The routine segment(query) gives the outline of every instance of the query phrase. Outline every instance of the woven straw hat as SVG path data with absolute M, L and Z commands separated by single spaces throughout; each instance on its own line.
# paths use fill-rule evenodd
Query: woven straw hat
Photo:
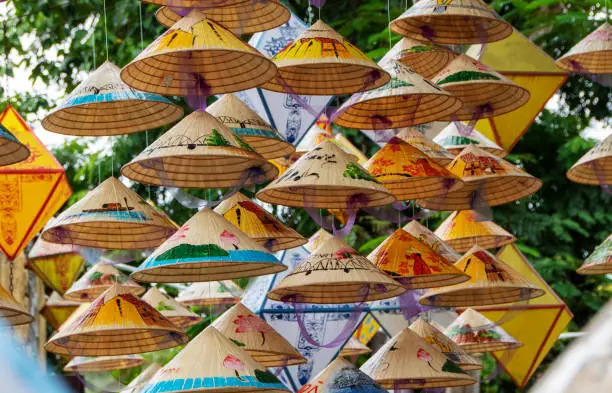
M 68 290 L 80 273 L 85 263 L 85 258 L 80 255 L 78 248 L 70 244 L 49 243 L 39 237 L 34 244 L 28 255 L 28 262 L 27 267 L 35 273 L 48 286 L 62 296 Z
M 462 349 L 467 352 L 476 353 L 494 352 L 510 350 L 519 348 L 524 345 L 518 341 L 501 328 L 478 312 L 472 309 L 467 309 L 454 321 L 450 324 L 444 332 L 444 334 L 454 341 Z
M 74 283 L 64 295 L 64 299 L 80 302 L 91 302 L 96 299 L 104 292 L 115 284 L 119 284 L 128 292 L 136 296 L 143 294 L 146 289 L 121 272 L 113 265 L 109 263 L 99 262 L 90 269 L 84 273 L 82 277 Z
M 183 8 L 194 8 L 211 9 L 216 8 L 221 6 L 228 7 L 243 6 L 252 1 L 253 0 L 225 0 L 221 1 L 209 0 L 143 0 L 147 3 L 163 6 Z
M 121 71 L 121 79 L 133 88 L 158 94 L 205 97 L 211 95 L 234 92 L 256 87 L 269 80 L 277 74 L 277 70 L 273 62 L 247 44 L 243 42 L 230 31 L 206 17 L 200 11 L 193 11 L 180 20 L 151 44 Z
M 412 146 L 418 149 L 440 165 L 447 166 L 455 157 L 454 155 L 438 144 L 431 140 L 417 129 L 412 127 L 407 127 L 399 129 L 396 137 L 408 143 Z
M 328 240 L 334 236 L 325 230 L 326 229 L 321 228 L 311 236 L 308 241 L 304 246 L 306 250 L 312 253 Z
M 34 261 L 41 258 L 58 256 L 65 254 L 79 254 L 79 249 L 72 244 L 68 244 L 50 243 L 39 237 L 33 245 L 28 254 L 28 262 Z
M 4 166 L 13 164 L 26 160 L 30 155 L 30 151 L 27 146 L 20 142 L 7 128 L 0 124 L 0 166 Z
M 508 153 L 501 147 L 486 137 L 476 129 L 472 129 L 467 125 L 465 125 L 466 131 L 464 132 L 460 131 L 455 122 L 451 122 L 448 126 L 439 133 L 434 139 L 435 142 L 450 152 L 455 155 L 459 154 L 464 148 L 470 145 L 474 145 L 500 158 L 504 158 Z
M 281 176 L 267 186 L 257 194 L 257 198 L 264 202 L 286 206 L 340 209 L 348 209 L 353 204 L 358 207 L 387 205 L 395 201 L 394 196 L 369 173 L 333 142 L 326 140 L 298 160 Z
M 495 42 L 503 39 L 512 34 L 512 26 L 504 20 L 482 0 L 422 0 L 416 3 L 399 17 L 392 21 L 390 26 L 391 30 L 399 34 L 421 41 L 431 41 L 442 44 L 473 44 Z
M 381 271 L 365 257 L 359 254 L 338 237 L 332 237 L 323 244 L 309 257 L 301 262 L 267 294 L 268 298 L 273 300 L 292 301 L 298 303 L 336 304 L 361 302 L 378 300 L 390 298 L 400 295 L 406 291 L 400 284 Z
M 412 221 L 403 227 L 405 231 L 424 243 L 451 263 L 458 261 L 462 256 L 453 249 L 453 248 L 442 240 L 426 227 L 421 224 L 417 221 Z
M 145 282 L 170 283 L 196 282 L 259 276 L 279 272 L 288 269 L 270 253 L 220 215 L 209 208 L 204 208 L 187 221 L 174 235 L 154 251 L 137 269 L 132 275 L 134 279 Z
M 167 319 L 180 329 L 184 330 L 192 326 L 201 322 L 202 318 L 197 314 L 189 310 L 171 297 L 163 293 L 159 289 L 152 287 L 140 298 L 160 312 Z
M 442 387 L 465 386 L 474 384 L 476 381 L 445 355 L 435 346 L 429 343 L 408 328 L 404 328 L 387 342 L 361 367 L 362 371 L 371 377 L 382 386 L 390 390 L 435 388 Z
M 62 355 L 77 356 L 109 356 L 142 353 L 165 349 L 184 344 L 188 341 L 188 337 L 152 307 L 131 294 L 125 289 L 118 285 L 114 285 L 88 306 L 86 310 L 76 318 L 68 320 L 48 342 L 45 346 L 45 350 Z
M 420 206 L 428 209 L 439 210 L 467 210 L 472 208 L 476 198 L 481 198 L 490 206 L 496 206 L 509 203 L 535 193 L 542 185 L 542 181 L 534 177 L 508 162 L 474 146 L 469 146 L 460 153 L 447 168 L 454 174 L 460 177 L 464 184 L 463 188 L 440 196 L 416 201 Z
M 129 163 L 122 168 L 122 175 L 140 183 L 161 186 L 185 188 L 212 188 L 241 187 L 264 182 L 277 176 L 278 170 L 254 150 L 236 134 L 207 112 L 198 110 L 190 114 L 160 137 Z
M 590 275 L 591 274 L 605 274 L 612 273 L 612 234 L 605 241 L 595 248 L 595 249 L 585 260 L 582 266 L 576 271 L 580 274 Z
M 310 392 L 323 393 L 353 392 L 384 393 L 388 391 L 380 386 L 370 377 L 358 369 L 355 365 L 340 356 L 334 360 L 324 369 L 307 383 L 299 389 L 297 393 L 306 393 Z
M 283 157 L 291 154 L 295 152 L 293 145 L 285 140 L 277 131 L 246 104 L 233 94 L 226 94 L 208 108 L 207 111 L 218 119 L 219 121 L 238 135 L 254 149 L 266 159 L 271 159 Z
M 567 177 L 572 181 L 583 184 L 598 185 L 612 185 L 612 134 L 611 134 L 590 150 L 575 163 L 567 173 Z
M 141 356 L 132 354 L 133 355 L 109 356 L 88 357 L 78 356 L 74 357 L 63 369 L 66 372 L 86 373 L 91 372 L 101 372 L 133 368 L 141 365 L 145 363 L 145 359 Z
M 82 303 L 65 300 L 55 290 L 49 297 L 46 302 L 40 313 L 51 326 L 55 329 L 59 328 Z
M 560 67 L 566 70 L 582 74 L 612 74 L 612 24 L 606 21 L 600 27 L 590 34 L 577 44 L 567 53 L 557 60 L 556 64 Z
M 334 138 L 332 127 L 327 117 L 322 115 L 307 131 L 296 147 L 296 151 L 293 156 L 297 158 L 308 152 L 325 140 Z
M 180 303 L 186 306 L 205 306 L 230 305 L 239 303 L 243 293 L 242 289 L 236 285 L 232 280 L 225 280 L 223 281 L 217 281 L 193 283 L 188 287 L 180 292 L 176 299 Z
M 151 379 L 157 372 L 161 367 L 161 365 L 157 363 L 151 363 L 148 367 L 143 370 L 140 374 L 128 384 L 126 388 L 120 391 L 120 393 L 141 393 L 141 390 L 145 383 Z
M 361 342 L 360 340 L 353 336 L 347 341 L 347 342 L 339 353 L 338 357 L 347 357 L 358 356 L 363 354 L 367 354 L 372 352 L 370 348 L 366 345 Z
M 463 107 L 457 112 L 446 118 L 446 120 L 468 120 L 486 118 L 497 116 L 514 111 L 528 102 L 530 95 L 529 91 L 497 72 L 486 66 L 477 60 L 462 54 L 447 65 L 432 81 L 442 88 L 451 93 L 463 102 Z
M 381 61 L 383 64 L 386 60 L 393 59 L 407 66 L 420 75 L 427 79 L 431 79 L 436 75 L 451 61 L 459 55 L 448 48 L 429 42 L 418 41 L 407 37 L 402 37 L 384 57 Z
M 43 240 L 55 243 L 70 244 L 88 247 L 111 249 L 144 249 L 158 246 L 176 231 L 176 227 L 164 213 L 149 204 L 137 194 L 124 185 L 114 177 L 110 177 L 95 188 L 79 201 L 64 211 L 46 227 L 42 235 Z
M 231 308 L 223 313 L 212 325 L 222 334 L 248 353 L 257 362 L 266 367 L 282 367 L 306 363 L 307 359 L 300 354 L 284 337 L 277 332 L 263 319 L 253 313 L 241 303 L 238 303 Z
M 470 276 L 470 280 L 453 286 L 428 290 L 419 301 L 420 304 L 438 307 L 467 307 L 500 304 L 524 301 L 544 295 L 544 291 L 536 285 L 530 282 L 509 266 L 482 248 L 474 245 L 454 266 Z
M 120 78 L 120 68 L 107 60 L 84 81 L 55 109 L 43 119 L 42 126 L 49 131 L 62 134 L 80 136 L 105 136 L 127 134 L 156 128 L 179 120 L 183 115 L 183 109 L 162 96 L 138 91 L 126 85 Z
M 0 326 L 5 325 L 9 325 L 13 326 L 29 324 L 35 319 L 21 304 L 19 304 L 16 300 L 5 288 L 0 285 Z
M 349 94 L 374 89 L 384 85 L 391 80 L 389 74 L 381 68 L 356 47 L 322 21 L 318 20 L 286 47 L 275 55 L 272 59 L 278 67 L 279 77 L 272 79 L 261 87 L 265 89 L 283 93 L 290 91 L 295 94 L 308 95 L 336 95 Z
M 516 238 L 510 233 L 492 221 L 488 220 L 484 220 L 479 217 L 477 212 L 470 210 L 455 211 L 436 229 L 435 234 L 459 252 L 466 252 L 475 245 L 479 246 L 486 249 L 497 248 L 515 242 Z

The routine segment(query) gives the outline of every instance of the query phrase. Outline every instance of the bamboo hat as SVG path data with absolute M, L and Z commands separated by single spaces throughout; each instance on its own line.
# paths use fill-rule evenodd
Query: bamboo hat
M 529 91 L 497 72 L 486 66 L 477 60 L 462 54 L 447 65 L 432 81 L 442 88 L 451 93 L 463 102 L 463 107 L 457 112 L 446 118 L 446 120 L 468 120 L 486 118 L 497 116 L 514 111 L 528 102 L 530 95 Z
M 345 357 L 358 356 L 363 354 L 367 354 L 372 352 L 370 348 L 366 345 L 361 342 L 360 340 L 353 336 L 351 337 L 344 346 L 340 352 L 338 356 L 341 357 Z
M 43 280 L 45 284 L 62 295 L 69 289 L 80 273 L 85 263 L 85 258 L 80 255 L 78 248 L 70 244 L 49 243 L 39 237 L 34 244 L 28 255 L 28 268 L 32 270 L 37 276 Z
M 137 194 L 124 185 L 117 178 L 111 177 L 86 194 L 86 196 L 63 212 L 47 226 L 42 235 L 43 240 L 55 243 L 72 244 L 88 247 L 111 249 L 144 249 L 158 246 L 176 231 L 176 227 L 164 213 L 149 204 Z
M 493 352 L 510 350 L 519 348 L 524 345 L 518 341 L 501 328 L 478 312 L 472 309 L 467 309 L 454 321 L 450 324 L 444 332 L 444 334 L 454 341 L 463 350 L 467 352 L 476 353 Z
M 145 363 L 145 359 L 139 355 L 131 354 L 133 355 L 109 356 L 88 357 L 80 356 L 76 356 L 62 369 L 66 372 L 86 373 L 89 372 L 103 372 L 107 371 L 120 370 L 137 367 Z
M 566 70 L 582 74 L 612 74 L 612 26 L 607 20 L 597 29 L 577 44 L 567 53 L 557 60 L 556 64 L 560 67 Z
M 208 108 L 207 111 L 214 116 L 224 125 L 229 128 L 238 135 L 262 156 L 267 159 L 271 159 L 283 157 L 294 153 L 295 149 L 292 144 L 287 141 L 268 123 L 263 119 L 245 103 L 233 94 L 226 94 Z
M 311 236 L 308 241 L 304 246 L 306 250 L 312 253 L 328 240 L 334 236 L 325 230 L 326 229 L 321 228 Z
M 54 291 L 49 297 L 40 312 L 47 322 L 47 323 L 51 325 L 53 329 L 58 329 L 82 303 L 80 303 L 63 299 L 60 294 Z
M 42 126 L 49 131 L 62 134 L 80 136 L 105 136 L 127 134 L 156 128 L 179 120 L 183 115 L 183 109 L 162 96 L 138 91 L 126 85 L 120 78 L 120 68 L 107 60 L 84 81 L 55 109 L 43 119 Z
M 476 381 L 445 355 L 435 346 L 429 343 L 408 328 L 404 328 L 387 342 L 367 361 L 362 365 L 361 370 L 385 388 L 391 390 L 436 388 L 443 387 L 466 386 L 474 384 Z
M 417 221 L 412 221 L 403 227 L 405 231 L 427 245 L 436 252 L 452 263 L 458 261 L 462 256 L 453 249 L 453 248 L 442 240 L 426 227 L 421 224 Z
M 412 146 L 415 147 L 432 159 L 440 165 L 446 166 L 453 160 L 455 156 L 443 147 L 436 143 L 430 139 L 417 129 L 412 127 L 406 127 L 398 130 L 396 137 L 408 143 Z
M 503 39 L 512 34 L 512 26 L 501 18 L 497 13 L 481 0 L 423 0 L 416 3 L 399 17 L 392 21 L 390 26 L 391 30 L 399 34 L 421 41 L 431 41 L 442 44 L 473 44 L 495 42 Z
M 333 121 L 338 125 L 349 128 L 372 130 L 383 130 L 411 126 L 448 118 L 462 108 L 462 102 L 450 93 L 437 86 L 400 62 L 390 60 L 386 63 L 381 63 L 384 70 L 391 74 L 391 80 L 386 84 L 376 89 L 357 93 L 350 97 L 337 111 L 341 114 Z
M 504 158 L 508 153 L 501 147 L 486 137 L 476 129 L 469 129 L 469 125 L 465 125 L 466 131 L 462 133 L 455 122 L 452 122 L 434 138 L 434 142 L 438 144 L 450 152 L 455 155 L 459 154 L 464 148 L 470 145 L 474 145 L 500 158 Z
M 486 249 L 497 248 L 515 242 L 516 238 L 510 233 L 492 221 L 488 220 L 483 220 L 479 217 L 477 212 L 470 210 L 454 211 L 436 230 L 435 234 L 459 252 L 466 252 L 476 245 Z
M 296 161 L 285 173 L 267 186 L 257 194 L 257 198 L 264 202 L 286 206 L 340 209 L 350 209 L 352 204 L 358 207 L 387 205 L 395 201 L 394 196 L 369 173 L 333 142 L 326 140 Z
M 236 285 L 232 280 L 224 280 L 222 281 L 215 281 L 194 283 L 180 292 L 176 299 L 180 303 L 186 306 L 230 305 L 239 303 L 243 293 L 242 289 Z
M 189 310 L 171 297 L 163 293 L 159 289 L 152 287 L 140 298 L 153 307 L 177 327 L 184 330 L 202 321 L 202 318 L 197 314 Z
M 252 239 L 269 250 L 273 252 L 286 249 L 291 249 L 304 244 L 308 241 L 294 230 L 286 226 L 260 206 L 252 201 L 241 193 L 237 192 L 232 196 L 226 199 L 217 206 L 214 211 L 219 214 L 238 228 Z
M 273 78 L 278 73 L 275 64 L 249 45 L 243 42 L 230 31 L 206 17 L 203 13 L 195 10 L 181 19 L 151 44 L 121 71 L 121 79 L 133 88 L 157 94 L 205 97 L 211 95 L 234 92 L 256 87 Z
M 34 317 L 20 304 L 17 301 L 5 288 L 0 285 L 0 326 L 5 325 L 9 325 L 13 326 L 29 324 L 34 320 Z
M 334 360 L 324 369 L 307 383 L 299 389 L 297 393 L 306 393 L 310 392 L 323 393 L 357 392 L 372 393 L 386 393 L 387 391 L 367 375 L 358 369 L 355 365 L 340 356 Z
M 246 351 L 255 361 L 266 367 L 283 367 L 306 363 L 307 359 L 300 354 L 285 338 L 276 331 L 263 319 L 253 313 L 241 303 L 238 303 L 231 308 L 223 313 L 212 325 L 221 333 L 239 347 Z
M 185 223 L 178 232 L 159 247 L 142 263 L 132 275 L 134 279 L 145 282 L 168 283 L 175 283 L 209 281 L 265 275 L 279 272 L 288 269 L 271 254 L 261 246 L 221 216 L 209 208 L 204 208 Z
M 14 164 L 26 160 L 30 155 L 30 151 L 27 146 L 20 142 L 7 128 L 0 124 L 0 166 L 4 166 Z
M 470 276 L 470 280 L 453 286 L 428 290 L 419 301 L 420 304 L 438 307 L 464 307 L 481 306 L 525 301 L 542 296 L 545 292 L 536 285 L 530 282 L 509 266 L 482 248 L 474 246 L 455 264 L 457 268 Z
M 407 66 L 420 75 L 427 79 L 430 79 L 437 75 L 447 64 L 455 58 L 458 54 L 443 46 L 437 45 L 431 42 L 418 41 L 411 38 L 402 37 L 384 57 L 381 62 L 383 62 L 388 59 L 393 59 Z
M 78 356 L 109 356 L 141 353 L 155 351 L 169 348 L 184 344 L 188 341 L 188 337 L 152 307 L 129 292 L 118 284 L 109 289 L 93 302 L 87 308 L 78 318 L 70 319 L 59 330 L 45 345 L 45 350 L 63 355 Z
M 310 303 L 329 304 L 352 303 L 378 300 L 390 298 L 400 295 L 406 291 L 402 285 L 381 271 L 365 257 L 359 254 L 338 237 L 332 237 L 323 244 L 309 257 L 301 262 L 267 294 L 268 298 L 274 300 L 293 301 L 297 303 Z
M 274 178 L 279 171 L 260 155 L 245 141 L 209 113 L 199 110 L 190 114 L 160 137 L 129 163 L 122 168 L 122 174 L 128 178 L 141 183 L 160 186 L 186 188 L 213 188 L 240 187 L 261 183 Z
M 80 302 L 91 302 L 98 298 L 101 294 L 111 287 L 116 284 L 120 284 L 124 290 L 136 296 L 143 294 L 146 289 L 121 272 L 111 263 L 101 262 L 97 263 L 72 285 L 64 295 L 64 299 Z
M 282 93 L 290 92 L 294 94 L 307 95 L 334 95 L 351 94 L 361 91 L 365 91 L 381 87 L 391 80 L 389 74 L 370 59 L 358 48 L 352 44 L 322 21 L 318 20 L 291 43 L 273 57 L 273 62 L 278 66 L 279 76 L 263 85 L 264 89 Z
M 587 275 L 592 274 L 605 274 L 612 273 L 612 234 L 605 241 L 595 248 L 595 249 L 585 260 L 582 266 L 577 271 L 578 273 Z
M 534 193 L 542 186 L 542 181 L 534 177 L 508 162 L 474 146 L 469 146 L 460 153 L 447 168 L 464 182 L 464 188 L 436 197 L 416 201 L 421 207 L 436 210 L 467 210 L 472 208 L 475 200 L 481 198 L 490 206 L 497 206 L 515 201 Z
M 567 177 L 572 181 L 583 184 L 598 185 L 612 185 L 612 134 L 611 134 L 590 150 L 575 163 L 567 173 Z

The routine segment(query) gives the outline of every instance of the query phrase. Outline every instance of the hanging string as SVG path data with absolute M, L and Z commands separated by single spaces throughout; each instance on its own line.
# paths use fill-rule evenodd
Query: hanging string
M 103 0 L 103 4 L 104 22 L 105 37 L 106 55 L 106 59 L 108 62 L 109 56 L 108 37 L 107 18 L 106 4 L 106 0 Z
M 144 49 L 144 42 L 143 23 L 143 22 L 142 2 L 138 0 L 137 0 L 139 7 L 139 13 L 140 33 L 140 39 L 141 51 L 145 50 Z
M 93 65 L 93 69 L 94 71 L 97 67 L 96 49 L 95 38 L 95 22 L 94 25 L 94 30 L 93 32 L 91 42 L 92 40 L 92 47 Z
M 387 26 L 388 34 L 389 48 L 391 51 L 392 47 L 392 39 L 390 26 L 391 20 L 390 0 L 387 0 L 387 10 L 388 22 Z
M 4 78 L 4 92 L 8 103 L 9 99 L 9 79 L 8 75 L 9 73 L 8 69 L 9 65 L 9 55 L 8 36 L 6 24 L 6 20 L 3 20 L 3 30 L 4 52 L 5 57 Z

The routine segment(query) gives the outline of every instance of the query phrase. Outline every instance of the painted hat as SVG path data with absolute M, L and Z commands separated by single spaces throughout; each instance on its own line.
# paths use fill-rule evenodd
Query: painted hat
M 98 298 L 101 294 L 114 285 L 119 284 L 127 291 L 135 296 L 139 296 L 145 292 L 145 288 L 141 286 L 117 269 L 113 264 L 104 262 L 98 262 L 90 269 L 83 274 L 68 290 L 64 295 L 65 299 L 78 302 L 91 302 Z
M 434 233 L 444 241 L 449 244 L 456 250 L 460 252 L 466 252 L 476 245 L 486 249 L 497 248 L 515 242 L 516 238 L 510 233 L 492 221 L 483 219 L 473 210 L 454 211 L 438 228 Z
M 396 137 L 408 143 L 412 146 L 418 149 L 440 165 L 447 166 L 456 157 L 443 147 L 430 139 L 415 127 L 406 127 L 398 130 Z
M 419 301 L 420 304 L 438 307 L 467 307 L 509 303 L 523 301 L 542 296 L 545 292 L 536 285 L 530 282 L 509 266 L 482 248 L 474 245 L 454 266 L 470 276 L 470 280 L 453 286 L 428 290 Z
M 169 283 L 175 283 L 209 281 L 265 275 L 279 272 L 287 269 L 274 256 L 220 215 L 209 208 L 204 208 L 187 221 L 174 235 L 154 251 L 137 269 L 132 275 L 134 279 L 144 282 Z
M 331 362 L 328 366 L 299 389 L 297 393 L 306 393 L 310 392 L 323 393 L 346 393 L 350 392 L 375 393 L 386 393 L 387 391 L 366 374 L 361 371 L 353 364 L 342 357 L 338 357 Z
M 458 56 L 458 54 L 443 46 L 437 45 L 431 42 L 418 41 L 407 37 L 402 37 L 382 59 L 381 63 L 389 59 L 393 59 L 407 66 L 420 75 L 427 79 L 430 79 L 437 75 L 448 63 Z
M 600 27 L 591 33 L 567 52 L 567 53 L 557 60 L 556 64 L 560 67 L 569 71 L 581 74 L 612 74 L 612 25 L 606 20 Z
M 230 305 L 239 303 L 243 293 L 242 289 L 236 285 L 233 281 L 229 280 L 220 281 L 200 282 L 192 284 L 185 289 L 180 291 L 175 300 L 186 306 Z
M 222 6 L 225 7 L 229 7 L 242 6 L 252 1 L 253 0 L 225 0 L 221 3 L 217 2 L 215 3 L 210 0 L 144 0 L 145 3 L 153 4 L 163 6 L 183 8 L 210 8 Z
M 524 346 L 500 327 L 473 309 L 467 309 L 454 321 L 450 324 L 444 332 L 444 334 L 454 341 L 463 351 L 474 353 L 479 353 L 503 351 L 510 350 Z
M 63 299 L 55 290 L 48 298 L 40 312 L 47 322 L 54 329 L 58 329 L 82 303 L 80 303 Z
M 583 184 L 598 185 L 612 185 L 612 133 L 590 150 L 573 165 L 567 173 L 567 177 L 572 181 Z
M 338 237 L 332 237 L 323 244 L 310 256 L 301 262 L 267 294 L 268 298 L 274 300 L 292 301 L 298 303 L 309 303 L 332 304 L 363 302 L 390 298 L 400 295 L 407 291 L 402 285 L 381 271 L 365 257 L 359 254 Z
M 293 156 L 298 158 L 307 153 L 325 140 L 332 140 L 334 136 L 331 124 L 329 123 L 323 123 L 329 121 L 327 117 L 322 115 L 307 131 L 296 147 L 296 151 Z
M 30 156 L 30 152 L 29 148 L 18 140 L 7 128 L 0 124 L 0 166 L 4 166 L 14 164 L 25 160 Z
M 42 235 L 43 240 L 55 243 L 72 244 L 87 247 L 110 249 L 144 249 L 158 246 L 176 231 L 176 227 L 164 213 L 150 205 L 145 200 L 114 177 L 110 177 L 89 192 L 79 201 L 64 211 L 46 227 Z
M 334 236 L 325 230 L 326 229 L 321 228 L 311 236 L 308 241 L 304 246 L 310 253 L 312 253 L 328 240 Z
M 186 188 L 212 188 L 241 187 L 265 182 L 275 177 L 279 171 L 261 156 L 237 134 L 232 131 L 209 113 L 199 110 L 190 114 L 160 137 L 129 163 L 122 168 L 122 174 L 128 178 L 141 183 L 160 186 Z
M 62 295 L 70 288 L 80 273 L 85 263 L 85 258 L 79 254 L 78 248 L 69 244 L 61 244 L 45 242 L 40 236 L 32 247 L 28 255 L 28 263 L 27 267 L 33 271 L 45 284 L 55 291 Z
M 104 136 L 128 134 L 155 128 L 177 121 L 183 116 L 183 109 L 162 96 L 138 91 L 126 85 L 120 78 L 120 69 L 113 63 L 106 61 L 85 80 L 78 85 L 59 106 L 46 116 L 41 123 L 46 130 L 60 134 L 80 136 Z
M 577 271 L 578 273 L 587 275 L 592 274 L 605 274 L 612 273 L 612 234 L 605 241 L 595 248 L 595 249 L 585 260 L 582 266 Z
M 464 148 L 470 145 L 474 145 L 500 158 L 505 157 L 508 153 L 501 147 L 486 137 L 481 133 L 479 131 L 461 123 L 451 122 L 448 126 L 439 133 L 434 139 L 435 142 L 443 147 L 448 151 L 455 155 L 459 154 Z M 464 131 L 460 130 L 461 126 L 466 129 Z
M 83 356 L 76 356 L 62 369 L 66 372 L 86 373 L 91 372 L 101 372 L 133 368 L 141 365 L 145 363 L 145 359 L 141 356 L 136 354 L 131 355 L 111 356 L 85 357 Z
M 427 245 L 438 254 L 442 256 L 450 262 L 454 263 L 460 259 L 461 255 L 455 251 L 452 247 L 442 240 L 426 227 L 421 224 L 417 221 L 411 221 L 403 227 L 405 231 Z
M 17 302 L 13 295 L 0 285 L 0 326 L 6 325 L 15 326 L 29 324 L 35 319 L 26 309 L 26 308 Z
M 361 342 L 358 338 L 352 336 L 343 347 L 338 356 L 341 357 L 345 357 L 358 356 L 364 354 L 368 354 L 372 352 L 370 348 L 366 345 Z
M 177 327 L 184 330 L 192 326 L 201 322 L 202 318 L 197 314 L 189 310 L 171 297 L 163 293 L 158 288 L 152 287 L 140 298 L 153 307 Z
M 365 91 L 381 87 L 391 80 L 389 74 L 370 59 L 358 48 L 352 44 L 322 21 L 318 20 L 292 42 L 274 56 L 272 60 L 278 67 L 279 76 L 261 86 L 265 89 L 282 93 L 289 92 L 302 95 L 334 95 L 351 94 L 361 91 Z

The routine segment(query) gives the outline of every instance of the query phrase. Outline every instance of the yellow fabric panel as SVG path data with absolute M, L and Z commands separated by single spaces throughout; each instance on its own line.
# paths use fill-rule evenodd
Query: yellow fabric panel
M 364 319 L 362 323 L 359 327 L 355 332 L 353 336 L 357 338 L 360 342 L 364 344 L 368 344 L 375 335 L 380 329 L 380 325 L 372 315 L 368 314 Z
M 45 283 L 48 286 L 63 296 L 77 278 L 85 261 L 83 257 L 78 254 L 62 254 L 60 255 L 45 257 L 30 261 L 31 268 Z

